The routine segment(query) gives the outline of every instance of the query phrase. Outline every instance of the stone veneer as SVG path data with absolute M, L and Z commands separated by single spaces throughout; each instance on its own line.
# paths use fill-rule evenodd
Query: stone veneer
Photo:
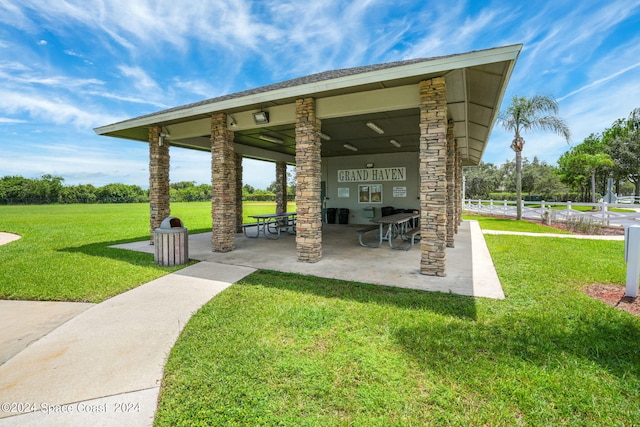
M 162 221 L 170 215 L 170 193 L 169 170 L 170 161 L 169 152 L 169 141 L 160 142 L 161 127 L 157 126 L 149 127 L 149 151 L 150 155 L 149 168 L 149 189 L 150 211 L 150 235 L 152 245 L 154 240 L 154 230 L 160 226 Z
M 225 113 L 214 113 L 211 118 L 211 148 L 212 160 L 211 164 L 212 178 L 212 251 L 217 252 L 228 252 L 234 250 L 234 244 L 236 225 L 236 159 L 234 149 L 234 137 L 233 132 L 227 129 L 227 117 Z
M 419 159 L 421 222 L 421 254 L 420 273 L 427 275 L 445 276 L 446 260 L 447 208 L 447 182 L 446 178 L 447 156 L 447 121 L 446 84 L 444 76 L 420 82 L 420 144 Z
M 456 190 L 455 194 L 456 208 L 456 212 L 455 233 L 458 234 L 458 228 L 462 221 L 462 160 L 460 152 L 458 150 L 458 145 L 456 140 L 455 145 L 455 152 L 456 156 L 455 161 L 455 172 L 456 176 L 455 180 Z
M 447 189 L 447 223 L 446 246 L 451 248 L 455 247 L 455 242 L 454 237 L 456 230 L 455 197 L 455 149 L 454 126 L 453 121 L 449 120 L 447 128 L 447 152 L 446 167 Z
M 287 212 L 287 185 L 286 166 L 286 162 L 282 161 L 277 161 L 276 164 L 276 213 L 283 213 Z
M 297 231 L 296 235 L 297 255 L 299 261 L 308 262 L 318 262 L 322 256 L 321 183 L 321 142 L 319 134 L 321 125 L 320 120 L 316 118 L 316 104 L 314 98 L 296 99 L 296 164 L 297 186 L 296 191 Z
M 242 233 L 243 213 L 243 196 L 242 192 L 243 164 L 243 156 L 239 153 L 235 153 L 236 163 L 236 195 L 235 199 L 236 211 L 236 233 Z

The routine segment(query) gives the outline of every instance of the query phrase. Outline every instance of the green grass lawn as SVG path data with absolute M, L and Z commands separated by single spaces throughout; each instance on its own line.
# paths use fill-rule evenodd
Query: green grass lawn
M 581 291 L 585 285 L 600 283 L 624 284 L 623 242 L 497 235 L 486 235 L 486 240 L 507 298 L 498 300 L 407 290 L 267 271 L 257 272 L 219 294 L 192 316 L 168 358 L 155 425 L 321 426 L 502 425 L 633 426 L 640 418 L 640 319 L 589 297 Z M 0 230 L 23 234 L 23 239 L 0 247 L 3 266 L 0 278 L 0 298 L 18 298 L 99 301 L 172 270 L 155 266 L 153 256 L 106 248 L 109 244 L 148 238 L 148 205 L 78 205 L 54 206 L 0 207 Z M 209 203 L 172 204 L 172 211 L 192 232 L 210 230 Z M 484 228 L 527 227 L 518 221 L 496 222 L 476 217 Z M 255 207 L 259 213 L 267 212 L 269 205 Z
M 485 216 L 469 213 L 463 215 L 463 219 L 478 221 L 482 229 L 491 230 L 508 231 L 541 233 L 570 234 L 570 232 L 552 227 L 546 226 L 540 223 L 527 220 L 516 220 L 513 218 L 508 218 Z
M 98 302 L 183 267 L 166 268 L 155 266 L 153 255 L 138 253 L 126 250 L 107 248 L 112 244 L 149 239 L 149 204 L 96 204 L 83 205 L 0 206 L 0 230 L 22 235 L 21 239 L 8 245 L 0 246 L 2 265 L 0 280 L 0 299 L 56 300 Z M 211 231 L 211 203 L 171 203 L 172 214 L 182 219 L 190 233 Z M 248 215 L 275 212 L 275 203 L 263 202 L 251 202 L 244 205 L 243 210 L 245 221 L 249 221 Z
M 623 243 L 514 236 L 485 236 L 508 299 L 501 301 L 398 289 L 264 271 L 249 276 L 205 305 L 190 321 L 169 356 L 155 425 L 294 425 L 298 426 L 489 425 L 582 425 L 587 426 L 634 425 L 640 418 L 640 320 L 588 297 L 580 290 L 593 283 L 624 283 Z M 508 220 L 499 227 L 531 231 L 519 221 Z M 496 227 L 491 218 L 477 218 L 483 227 Z

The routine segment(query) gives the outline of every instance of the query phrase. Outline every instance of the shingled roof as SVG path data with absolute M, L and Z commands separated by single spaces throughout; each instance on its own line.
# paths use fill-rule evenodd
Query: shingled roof
M 235 140 L 239 145 L 263 150 L 259 156 L 265 157 L 264 151 L 294 158 L 295 146 L 292 142 L 295 122 L 295 101 L 300 98 L 314 97 L 318 106 L 317 117 L 323 121 L 323 129 L 336 131 L 331 143 L 339 147 L 358 135 L 350 135 L 343 126 L 338 130 L 340 119 L 356 116 L 369 120 L 388 120 L 386 138 L 395 136 L 411 138 L 412 143 L 403 144 L 402 150 L 416 150 L 416 139 L 407 130 L 406 121 L 417 122 L 418 94 L 416 87 L 420 81 L 440 76 L 447 79 L 447 99 L 449 120 L 453 120 L 456 131 L 455 137 L 466 165 L 478 164 L 484 151 L 515 63 L 523 45 L 512 45 L 449 55 L 405 60 L 325 71 L 175 107 L 140 116 L 97 128 L 95 132 L 102 135 L 147 142 L 149 126 L 162 126 L 169 130 L 171 145 L 202 150 L 210 150 L 210 118 L 212 113 L 223 112 L 232 117 Z M 258 140 L 259 132 L 271 131 L 288 142 L 277 145 Z M 270 112 L 270 122 L 265 125 L 254 125 L 252 113 L 264 109 Z M 380 153 L 390 144 L 380 140 Z M 332 155 L 350 155 L 333 150 Z M 242 154 L 250 156 L 249 149 Z
M 425 58 L 420 58 L 377 64 L 345 68 L 341 69 L 325 71 L 301 77 L 291 79 L 238 92 L 207 99 L 184 105 L 175 107 L 140 116 L 130 120 L 146 118 L 182 110 L 187 110 L 232 99 L 247 97 L 252 95 L 274 91 L 279 89 L 288 88 L 321 82 L 349 76 L 361 74 L 413 64 L 433 61 L 439 59 L 458 56 L 463 54 L 456 54 Z

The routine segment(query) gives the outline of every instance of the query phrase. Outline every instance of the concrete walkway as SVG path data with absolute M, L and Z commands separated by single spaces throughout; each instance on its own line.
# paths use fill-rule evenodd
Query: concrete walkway
M 3 245 L 19 239 L 22 238 L 20 237 L 22 236 L 11 233 L 4 232 L 0 232 L 0 245 Z
M 96 305 L 87 304 L 2 301 L 0 322 L 0 343 L 19 341 L 4 357 L 5 361 L 0 366 L 0 426 L 152 426 L 165 362 L 175 341 L 192 314 L 219 292 L 254 271 L 250 268 L 205 262 L 191 266 L 148 283 Z M 40 334 L 34 331 L 41 327 Z

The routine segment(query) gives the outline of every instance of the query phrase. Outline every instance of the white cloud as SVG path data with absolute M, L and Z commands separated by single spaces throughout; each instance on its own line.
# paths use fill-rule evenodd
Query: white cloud
M 15 61 L 0 63 L 0 79 L 2 79 L 0 86 L 11 87 L 15 87 L 15 85 L 41 85 L 56 88 L 62 88 L 75 90 L 85 86 L 100 86 L 104 85 L 104 81 L 93 78 L 86 79 L 61 75 L 50 75 L 40 70 L 35 69 L 20 62 Z
M 10 118 L 0 117 L 0 123 L 10 124 L 11 123 L 24 123 L 27 121 L 23 120 Z
M 64 99 L 51 99 L 40 95 L 0 90 L 0 111 L 4 111 L 12 114 L 27 113 L 32 119 L 46 123 L 50 123 L 58 125 L 63 124 L 71 124 L 80 128 L 91 128 L 108 123 L 112 123 L 122 118 L 109 114 L 92 112 L 85 106 L 78 106 Z
M 150 105 L 162 109 L 169 108 L 169 105 L 149 99 L 145 98 L 128 96 L 120 95 L 113 93 L 108 92 L 92 91 L 88 91 L 85 95 L 95 96 L 131 103 Z
M 158 85 L 141 67 L 133 66 L 128 66 L 122 65 L 117 68 L 121 71 L 123 76 L 131 79 L 133 84 L 139 91 L 144 92 L 157 92 L 160 90 Z
M 612 74 L 595 81 L 576 89 L 560 98 L 558 98 L 558 102 L 562 101 L 569 97 L 589 89 L 603 84 L 609 81 L 617 78 L 622 75 L 639 67 L 640 67 L 640 61 L 627 67 Z

